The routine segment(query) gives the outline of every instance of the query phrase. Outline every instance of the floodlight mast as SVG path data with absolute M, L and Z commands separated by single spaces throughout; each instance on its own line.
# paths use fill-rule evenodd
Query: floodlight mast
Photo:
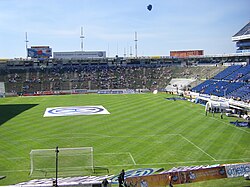
M 27 59 L 28 57 L 28 41 L 29 43 L 28 39 L 27 32 L 25 32 L 25 39 L 26 47 Z
M 85 37 L 84 38 L 83 31 L 83 27 L 81 27 L 81 33 L 80 37 L 81 41 L 81 51 L 85 50 L 84 49 L 84 46 L 83 41 Z
M 137 36 L 137 32 L 135 32 L 135 41 L 134 39 L 135 43 L 135 56 L 137 59 L 137 51 L 138 47 L 137 43 L 138 41 Z

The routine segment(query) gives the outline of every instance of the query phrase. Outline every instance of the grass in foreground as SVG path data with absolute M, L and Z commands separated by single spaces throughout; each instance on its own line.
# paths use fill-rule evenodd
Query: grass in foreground
M 204 107 L 196 104 L 185 101 L 171 101 L 164 99 L 171 96 L 164 94 L 106 95 L 96 95 L 72 95 L 60 96 L 26 97 L 7 98 L 1 99 L 0 108 L 0 151 L 0 175 L 7 175 L 6 179 L 0 181 L 0 185 L 13 184 L 24 181 L 32 180 L 29 176 L 30 166 L 30 161 L 29 154 L 32 149 L 52 149 L 57 146 L 66 148 L 77 147 L 94 147 L 94 160 L 95 166 L 109 169 L 110 173 L 117 174 L 122 169 L 126 169 L 154 167 L 169 169 L 176 166 L 197 165 L 230 163 L 250 161 L 249 129 L 231 126 L 228 122 L 237 120 L 233 118 L 228 118 L 220 119 L 219 114 L 212 117 L 212 115 L 205 116 Z M 108 115 L 51 117 L 43 118 L 44 110 L 49 107 L 70 106 L 94 106 L 97 105 L 102 105 L 112 114 Z M 235 179 L 228 179 L 224 180 L 218 180 L 218 184 L 229 187 L 233 180 L 238 184 L 246 185 L 243 180 Z M 210 181 L 201 184 L 202 185 L 210 185 Z M 195 186 L 200 184 L 190 184 L 190 186 Z

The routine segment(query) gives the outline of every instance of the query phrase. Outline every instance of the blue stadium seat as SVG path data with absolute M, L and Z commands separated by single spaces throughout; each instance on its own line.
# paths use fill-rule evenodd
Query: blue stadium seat
M 238 69 L 231 74 L 224 78 L 227 80 L 231 80 L 229 81 L 235 80 L 235 81 L 243 77 L 249 73 L 250 73 L 250 65 L 246 65 L 248 66 L 243 66 Z
M 230 66 L 223 71 L 219 73 L 215 76 L 214 75 L 214 79 L 221 80 L 228 76 L 240 68 L 241 68 L 241 65 L 233 65 L 235 66 Z
M 229 98 L 240 99 L 245 101 L 249 101 L 250 99 L 250 83 L 248 82 L 250 79 L 250 65 L 243 66 L 241 65 L 234 65 L 227 68 L 212 78 L 214 79 L 207 80 L 202 83 L 191 89 L 191 91 L 198 92 L 204 94 L 213 95 L 221 97 L 225 97 Z

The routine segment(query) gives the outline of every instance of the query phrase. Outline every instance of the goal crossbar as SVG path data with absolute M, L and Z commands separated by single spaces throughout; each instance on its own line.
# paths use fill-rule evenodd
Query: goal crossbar
M 63 174 L 63 171 L 70 170 L 74 169 L 79 170 L 79 168 L 84 169 L 90 169 L 94 171 L 93 148 L 94 147 L 77 147 L 75 148 L 58 148 L 58 154 L 60 170 Z M 34 171 L 51 171 L 51 167 L 53 171 L 53 169 L 55 165 L 56 152 L 56 149 L 34 149 L 30 151 L 30 176 L 32 175 Z

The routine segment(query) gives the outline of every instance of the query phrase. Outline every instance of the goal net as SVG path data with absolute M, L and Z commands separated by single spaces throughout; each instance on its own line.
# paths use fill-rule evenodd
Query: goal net
M 93 155 L 93 147 L 81 147 L 79 148 L 58 148 L 58 176 L 67 176 L 80 175 L 95 171 L 94 170 Z M 47 177 L 54 176 L 56 171 L 56 149 L 34 149 L 36 150 L 31 150 L 30 154 L 31 168 L 30 172 L 30 176 L 43 176 Z

